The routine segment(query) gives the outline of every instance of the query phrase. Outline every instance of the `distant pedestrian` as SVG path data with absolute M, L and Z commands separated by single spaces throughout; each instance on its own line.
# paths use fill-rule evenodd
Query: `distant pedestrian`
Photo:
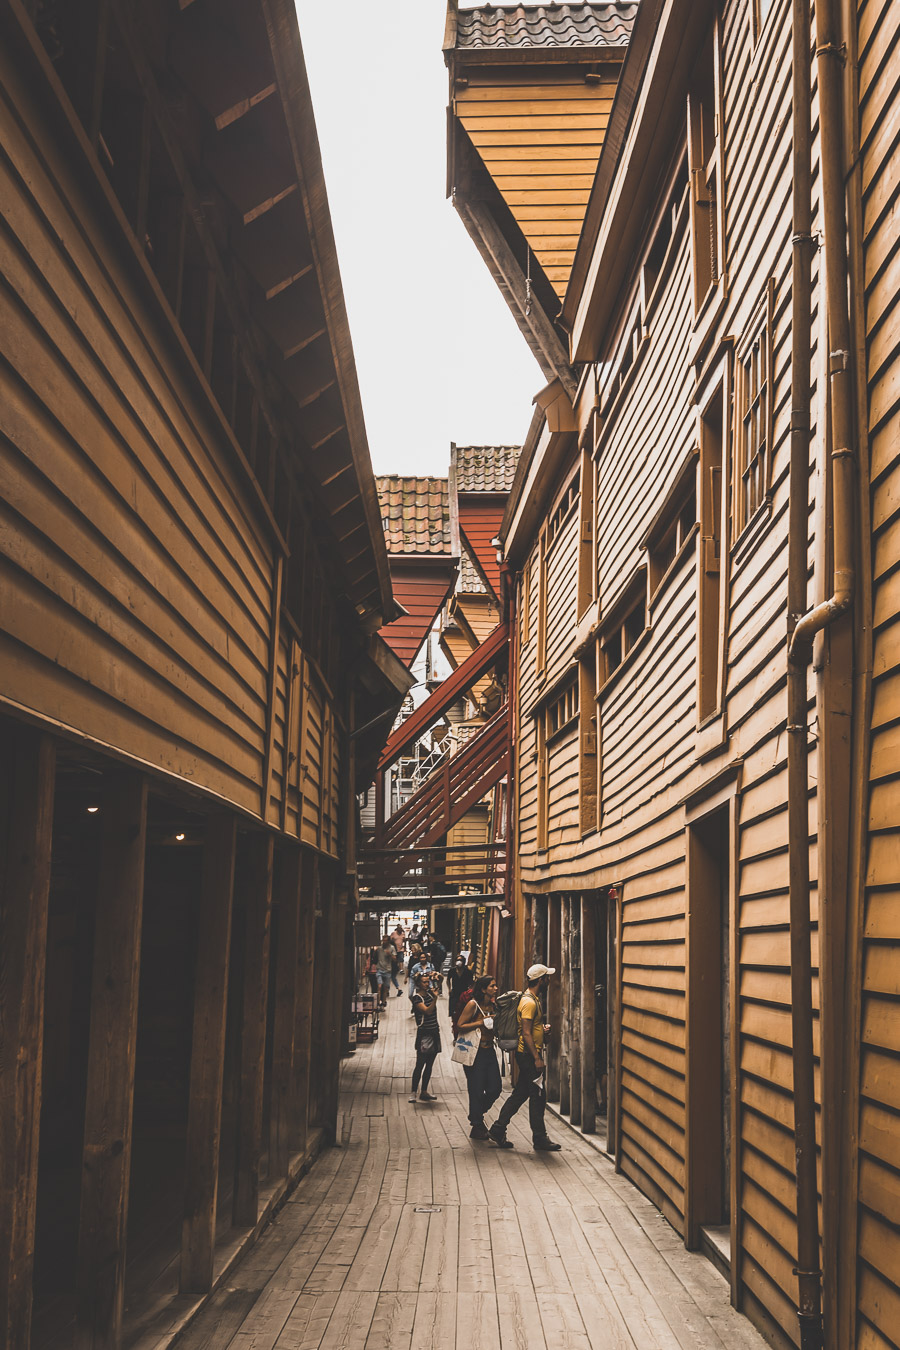
M 375 947 L 371 947 L 365 968 L 365 972 L 370 991 L 373 995 L 378 992 L 377 971 L 377 955 L 378 949 Z
M 471 970 L 460 955 L 449 972 L 449 1004 L 452 1016 L 457 1014 L 460 997 L 467 988 L 471 988 L 473 984 L 473 979 Z
M 459 1034 L 470 1032 L 480 1037 L 480 1044 L 473 1065 L 463 1065 L 468 1087 L 469 1106 L 470 1138 L 485 1141 L 491 1137 L 485 1124 L 485 1115 L 502 1093 L 502 1078 L 494 1044 L 493 1015 L 498 985 L 492 975 L 484 975 L 475 981 L 471 997 L 462 1010 L 458 1023 Z
M 506 1136 L 509 1122 L 525 1101 L 529 1101 L 529 1115 L 534 1149 L 541 1151 L 559 1151 L 561 1146 L 549 1138 L 544 1121 L 546 1103 L 544 1041 L 551 1028 L 544 1021 L 542 997 L 556 969 L 535 963 L 526 973 L 527 987 L 521 996 L 517 1009 L 518 1039 L 516 1053 L 518 1076 L 516 1086 L 504 1104 L 497 1119 L 488 1132 L 491 1139 L 501 1148 L 514 1147 Z
M 376 957 L 376 974 L 380 1005 L 382 1008 L 386 1006 L 391 980 L 395 978 L 393 970 L 393 964 L 396 953 L 394 946 L 389 936 L 385 936 L 377 950 Z
M 402 925 L 398 924 L 394 931 L 390 934 L 396 948 L 398 955 L 403 953 L 405 945 L 405 934 Z
M 427 1091 L 434 1061 L 441 1048 L 437 1011 L 437 997 L 433 982 L 435 973 L 421 968 L 416 977 L 416 986 L 412 1001 L 417 1025 L 415 1044 L 417 1058 L 413 1072 L 410 1102 L 422 1101 L 427 1102 L 438 1100 Z

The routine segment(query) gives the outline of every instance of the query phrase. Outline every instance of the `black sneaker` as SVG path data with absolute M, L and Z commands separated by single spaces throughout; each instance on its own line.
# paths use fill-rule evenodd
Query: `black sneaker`
M 494 1123 L 488 1130 L 488 1134 L 491 1140 L 500 1148 L 505 1149 L 509 1149 L 514 1147 L 513 1143 L 507 1139 L 505 1130 L 499 1127 L 498 1123 Z
M 422 1090 L 420 1094 L 420 1101 L 433 1102 L 437 1100 L 437 1097 L 431 1094 L 424 1090 Z
M 487 1128 L 483 1123 L 477 1123 L 472 1125 L 469 1137 L 478 1140 L 487 1140 L 491 1137 Z
M 533 1148 L 537 1151 L 555 1152 L 560 1151 L 562 1146 L 548 1137 L 533 1141 Z

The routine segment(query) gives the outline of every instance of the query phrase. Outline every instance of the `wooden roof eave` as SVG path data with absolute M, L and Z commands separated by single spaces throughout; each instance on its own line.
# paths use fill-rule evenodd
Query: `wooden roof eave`
M 477 189 L 469 185 L 477 156 L 459 119 L 450 112 L 448 158 L 453 167 L 450 189 L 454 205 L 506 301 L 546 379 L 559 378 L 574 396 L 575 382 L 564 341 L 554 322 L 558 301 L 535 258 L 534 264 L 553 299 L 552 313 L 541 300 L 540 288 L 532 287 L 531 313 L 526 315 L 526 270 L 524 264 L 530 246 L 516 223 L 508 220 L 509 213 L 499 191 L 486 171 L 480 175 Z M 515 236 L 515 247 L 508 236 L 511 231 Z
M 369 451 L 364 419 L 316 128 L 295 6 L 288 0 L 260 0 L 268 32 L 273 62 L 309 233 L 310 250 L 319 286 L 339 392 L 345 414 L 351 456 L 368 531 L 382 621 L 389 621 L 393 613 L 393 599 L 375 482 Z
M 562 324 L 571 332 L 570 349 L 572 362 L 594 361 L 600 338 L 616 306 L 627 241 L 636 238 L 663 166 L 670 155 L 674 129 L 684 122 L 687 90 L 696 57 L 714 14 L 713 0 L 652 0 L 639 8 L 635 50 L 627 57 L 622 78 L 622 109 L 616 120 L 616 105 L 598 165 L 597 175 L 562 312 Z

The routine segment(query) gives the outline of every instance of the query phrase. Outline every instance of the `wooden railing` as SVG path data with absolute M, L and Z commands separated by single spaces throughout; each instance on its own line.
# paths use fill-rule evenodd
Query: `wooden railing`
M 366 849 L 359 853 L 357 861 L 361 908 L 365 908 L 365 897 L 407 896 L 419 899 L 452 898 L 465 895 L 505 896 L 507 857 L 505 840 L 495 843 L 400 849 Z

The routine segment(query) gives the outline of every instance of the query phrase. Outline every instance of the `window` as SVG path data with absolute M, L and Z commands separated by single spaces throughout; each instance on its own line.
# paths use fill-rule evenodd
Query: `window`
M 550 516 L 547 527 L 547 545 L 552 544 L 564 521 L 573 507 L 578 497 L 578 486 L 579 476 L 577 471 L 566 486 Z
M 554 696 L 546 705 L 543 711 L 545 723 L 545 734 L 547 741 L 552 740 L 559 732 L 568 729 L 578 715 L 579 703 L 579 690 L 577 680 L 572 679 L 563 690 Z
M 536 713 L 537 766 L 538 770 L 537 795 L 537 847 L 542 850 L 548 846 L 549 812 L 549 773 L 550 747 L 554 740 L 574 727 L 579 714 L 579 686 L 577 677 L 573 675 L 561 690 L 555 693 Z
M 693 534 L 697 521 L 696 498 L 696 452 L 692 452 L 679 473 L 644 541 L 648 556 L 649 574 L 649 592 L 651 603 L 656 592 Z
M 699 314 L 709 292 L 719 281 L 724 270 L 723 250 L 724 230 L 719 64 L 718 59 L 718 25 L 714 25 L 695 68 L 688 96 L 688 159 L 691 189 L 692 258 L 695 314 Z
M 615 398 L 626 382 L 628 375 L 636 360 L 645 335 L 642 305 L 639 300 L 627 324 L 625 337 L 618 364 L 604 394 L 603 404 L 606 408 Z
M 520 584 L 519 610 L 521 627 L 520 632 L 520 643 L 523 647 L 530 641 L 531 631 L 531 586 L 533 566 L 533 559 L 529 560 L 521 575 Z
M 721 589 L 721 484 L 725 394 L 721 383 L 700 415 L 700 554 L 698 562 L 698 721 L 702 722 L 719 710 L 721 699 L 721 658 L 723 650 L 720 613 Z
M 732 513 L 735 538 L 739 535 L 758 509 L 768 498 L 771 486 L 772 434 L 772 355 L 774 312 L 774 279 L 769 280 L 762 314 L 757 314 L 748 337 L 739 349 L 736 365 L 736 422 L 734 442 L 734 471 L 732 477 Z
M 650 301 L 665 266 L 670 247 L 677 230 L 689 178 L 686 160 L 683 158 L 677 171 L 674 184 L 665 208 L 657 221 L 652 240 L 642 267 L 641 278 L 641 295 L 643 312 L 646 326 Z
M 601 629 L 600 647 L 601 651 L 601 679 L 605 683 L 631 652 L 647 626 L 646 570 L 641 568 Z
M 537 624 L 537 640 L 536 669 L 539 674 L 544 670 L 546 663 L 547 635 L 547 531 L 545 527 L 540 536 L 538 550 Z
M 595 491 L 595 479 L 596 467 L 589 449 L 584 449 L 582 453 L 581 470 L 579 547 L 577 593 L 577 618 L 581 618 L 594 598 L 594 525 L 596 496 Z
M 579 668 L 579 806 L 580 826 L 583 834 L 597 827 L 598 778 L 598 709 L 596 701 L 596 670 L 593 650 L 589 662 L 583 662 Z

